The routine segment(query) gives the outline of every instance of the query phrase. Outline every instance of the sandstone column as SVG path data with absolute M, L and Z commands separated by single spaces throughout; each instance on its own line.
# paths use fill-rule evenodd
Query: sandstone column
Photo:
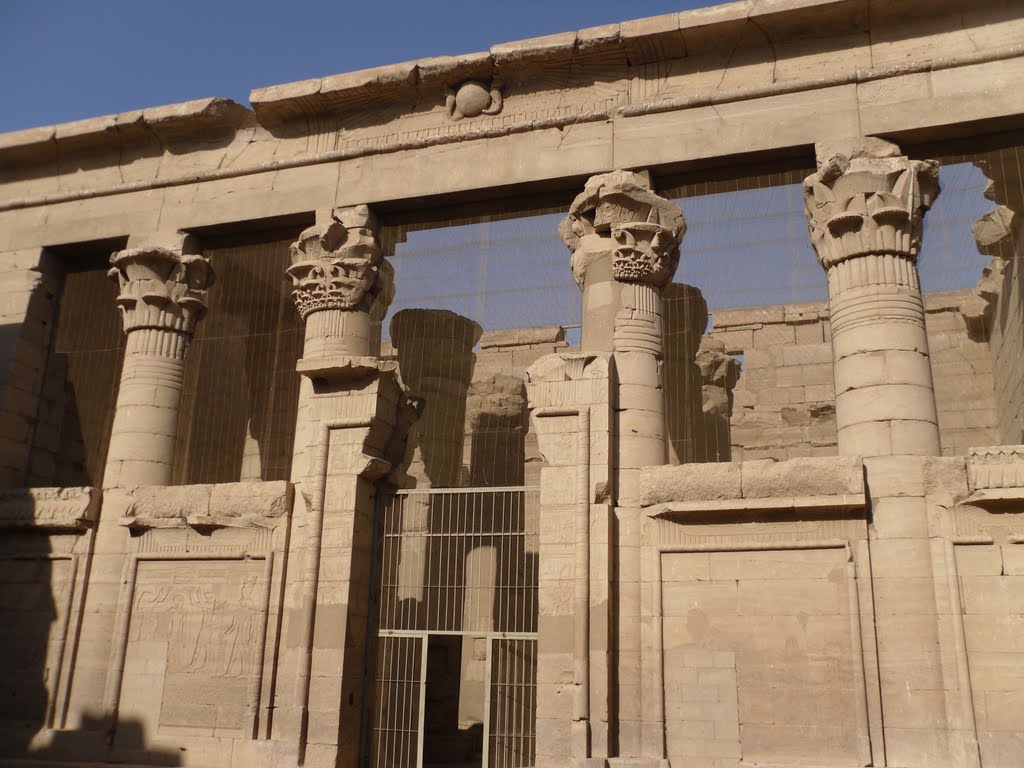
M 293 282 L 292 294 L 298 313 L 305 324 L 302 364 L 314 370 L 319 361 L 337 361 L 339 357 L 376 357 L 380 352 L 380 324 L 394 295 L 393 267 L 383 258 L 377 239 L 377 219 L 366 205 L 317 212 L 317 224 L 303 231 L 291 248 L 291 265 L 286 272 Z M 292 467 L 292 482 L 301 483 L 306 479 L 309 468 L 308 447 L 317 427 L 310 414 L 314 376 L 304 377 L 301 383 Z
M 414 413 L 392 363 L 379 361 L 379 325 L 393 295 L 393 271 L 380 252 L 374 215 L 365 205 L 318 213 L 318 224 L 304 231 L 291 249 L 292 263 L 288 269 L 297 310 L 305 323 L 304 353 L 296 368 L 302 374 L 292 471 L 297 490 L 289 558 L 289 576 L 282 678 L 292 682 L 292 700 L 283 688 L 274 728 L 296 736 L 299 763 L 308 767 L 357 765 L 362 718 L 368 714 L 362 704 L 377 484 L 398 464 L 405 452 L 404 439 Z
M 913 161 L 902 155 L 897 146 L 878 139 L 857 140 L 818 146 L 819 172 L 805 180 L 805 200 L 811 238 L 819 260 L 828 273 L 839 452 L 845 455 L 938 455 L 940 446 L 923 305 L 916 265 L 921 245 L 923 216 L 939 193 L 937 162 Z
M 447 310 L 408 309 L 398 312 L 392 319 L 390 329 L 392 342 L 395 347 L 403 380 L 424 400 L 424 409 L 415 431 L 419 441 L 410 471 L 414 476 L 421 471 L 429 487 L 439 488 L 461 486 L 467 392 L 471 381 L 475 358 L 473 350 L 483 331 L 476 322 Z
M 204 293 L 214 278 L 208 260 L 199 255 L 193 238 L 181 235 L 173 245 L 143 245 L 112 254 L 110 275 L 119 281 L 120 293 L 117 299 L 127 337 L 123 366 L 104 479 L 104 487 L 136 485 L 168 485 L 171 479 L 186 355 L 197 323 L 205 312 Z
M 927 456 L 939 454 L 940 446 L 924 311 L 916 264 L 921 248 L 923 216 L 939 193 L 936 162 L 908 160 L 895 145 L 880 139 L 864 138 L 817 145 L 819 171 L 805 181 L 805 203 L 812 243 L 828 276 L 839 453 L 863 456 L 870 495 L 869 572 L 857 575 L 872 582 L 885 755 L 889 764 L 913 767 L 976 764 L 977 745 L 963 750 L 957 744 L 974 742 L 957 709 L 962 698 L 952 664 L 946 663 L 939 623 L 940 597 L 948 582 L 942 541 L 931 533 L 927 500 Z M 914 600 L 906 600 L 909 589 L 916 589 Z
M 294 283 L 293 296 L 298 312 L 305 322 L 304 359 L 342 355 L 373 356 L 379 354 L 380 342 L 379 325 L 394 295 L 393 269 L 382 256 L 377 240 L 377 223 L 375 215 L 364 205 L 333 210 L 314 226 L 305 230 L 291 248 L 292 264 L 287 271 Z
M 617 380 L 615 487 L 618 528 L 616 573 L 618 582 L 617 683 L 619 747 L 621 756 L 661 755 L 660 733 L 648 733 L 649 748 L 644 745 L 643 720 L 643 696 L 661 695 L 660 691 L 643 694 L 640 670 L 640 468 L 667 463 L 666 410 L 662 375 L 663 355 L 663 321 L 662 292 L 675 273 L 679 257 L 678 246 L 686 227 L 680 207 L 654 193 L 646 176 L 622 170 L 592 177 L 571 205 L 568 217 L 560 225 L 560 235 L 572 253 L 572 271 L 583 292 L 582 352 L 612 352 Z

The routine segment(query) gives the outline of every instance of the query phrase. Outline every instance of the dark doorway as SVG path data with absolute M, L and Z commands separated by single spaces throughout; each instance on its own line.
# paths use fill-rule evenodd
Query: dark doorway
M 424 718 L 423 768 L 481 768 L 483 748 L 483 718 L 474 716 L 473 702 L 479 700 L 481 713 L 486 690 L 485 681 L 463 678 L 464 644 L 470 653 L 478 638 L 459 635 L 432 635 L 428 637 Z

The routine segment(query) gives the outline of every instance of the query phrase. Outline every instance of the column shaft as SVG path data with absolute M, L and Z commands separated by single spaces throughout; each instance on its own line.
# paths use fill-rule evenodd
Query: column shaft
M 104 487 L 171 484 L 186 357 L 196 324 L 205 312 L 204 294 L 213 277 L 207 261 L 200 256 L 160 246 L 129 249 L 113 254 L 111 275 L 119 280 L 121 292 L 117 299 L 127 336 L 123 365 L 104 478 Z M 195 247 L 190 238 L 181 237 L 182 249 Z
M 680 207 L 654 193 L 645 175 L 618 171 L 590 178 L 560 228 L 561 237 L 572 252 L 572 271 L 583 292 L 583 352 L 612 352 L 618 381 L 615 432 L 614 476 L 616 529 L 615 556 L 617 618 L 615 667 L 619 756 L 663 758 L 663 738 L 652 731 L 644 732 L 644 697 L 662 696 L 662 691 L 644 690 L 641 677 L 640 468 L 667 463 L 666 410 L 662 378 L 663 352 L 662 291 L 671 280 L 678 264 L 678 245 L 686 227 Z
M 819 146 L 819 171 L 805 181 L 805 201 L 812 242 L 828 275 L 839 452 L 847 456 L 938 455 L 940 447 L 923 303 L 916 265 L 921 243 L 923 216 L 938 194 L 937 165 L 929 161 L 913 161 L 902 155 L 895 145 L 876 139 L 863 139 L 832 146 Z

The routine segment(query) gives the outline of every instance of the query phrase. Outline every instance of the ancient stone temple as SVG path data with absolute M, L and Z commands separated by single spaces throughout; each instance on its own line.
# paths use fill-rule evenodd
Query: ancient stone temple
M 422 60 L 253 91 L 250 107 L 215 98 L 0 135 L 0 764 L 25 767 L 103 765 L 263 768 L 744 768 L 765 767 L 1020 768 L 1024 763 L 1024 292 L 1024 6 L 1000 0 L 782 0 L 736 3 L 493 46 L 488 52 Z

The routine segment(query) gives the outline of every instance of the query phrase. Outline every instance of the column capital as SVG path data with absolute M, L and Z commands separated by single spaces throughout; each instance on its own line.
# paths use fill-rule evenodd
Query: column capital
M 811 240 L 821 265 L 826 269 L 852 258 L 869 254 L 899 256 L 915 262 L 920 250 L 924 215 L 939 194 L 938 163 L 933 160 L 912 160 L 902 154 L 898 146 L 887 141 L 868 137 L 817 145 L 818 171 L 804 180 L 805 209 Z
M 660 288 L 671 281 L 678 265 L 679 255 L 678 247 L 686 228 L 685 220 L 679 206 L 655 193 L 644 175 L 620 170 L 591 177 L 571 205 L 568 216 L 559 225 L 560 236 L 573 254 L 571 263 L 573 274 L 579 286 L 583 287 L 587 268 L 594 260 L 612 253 L 612 276 L 618 281 L 650 284 Z
M 119 283 L 120 292 L 116 300 L 126 333 L 142 328 L 176 331 L 189 335 L 194 334 L 195 326 L 205 313 L 205 293 L 215 278 L 209 260 L 200 255 L 195 241 L 188 237 L 183 237 L 179 248 L 158 244 L 146 244 L 116 252 L 110 258 L 111 269 L 107 273 Z
M 379 244 L 377 218 L 365 204 L 352 207 L 335 209 L 321 222 L 303 231 L 291 248 L 291 265 L 287 271 L 294 284 L 292 295 L 299 315 L 304 321 L 311 313 L 326 310 L 364 311 L 381 320 L 394 296 L 393 268 L 383 257 Z

